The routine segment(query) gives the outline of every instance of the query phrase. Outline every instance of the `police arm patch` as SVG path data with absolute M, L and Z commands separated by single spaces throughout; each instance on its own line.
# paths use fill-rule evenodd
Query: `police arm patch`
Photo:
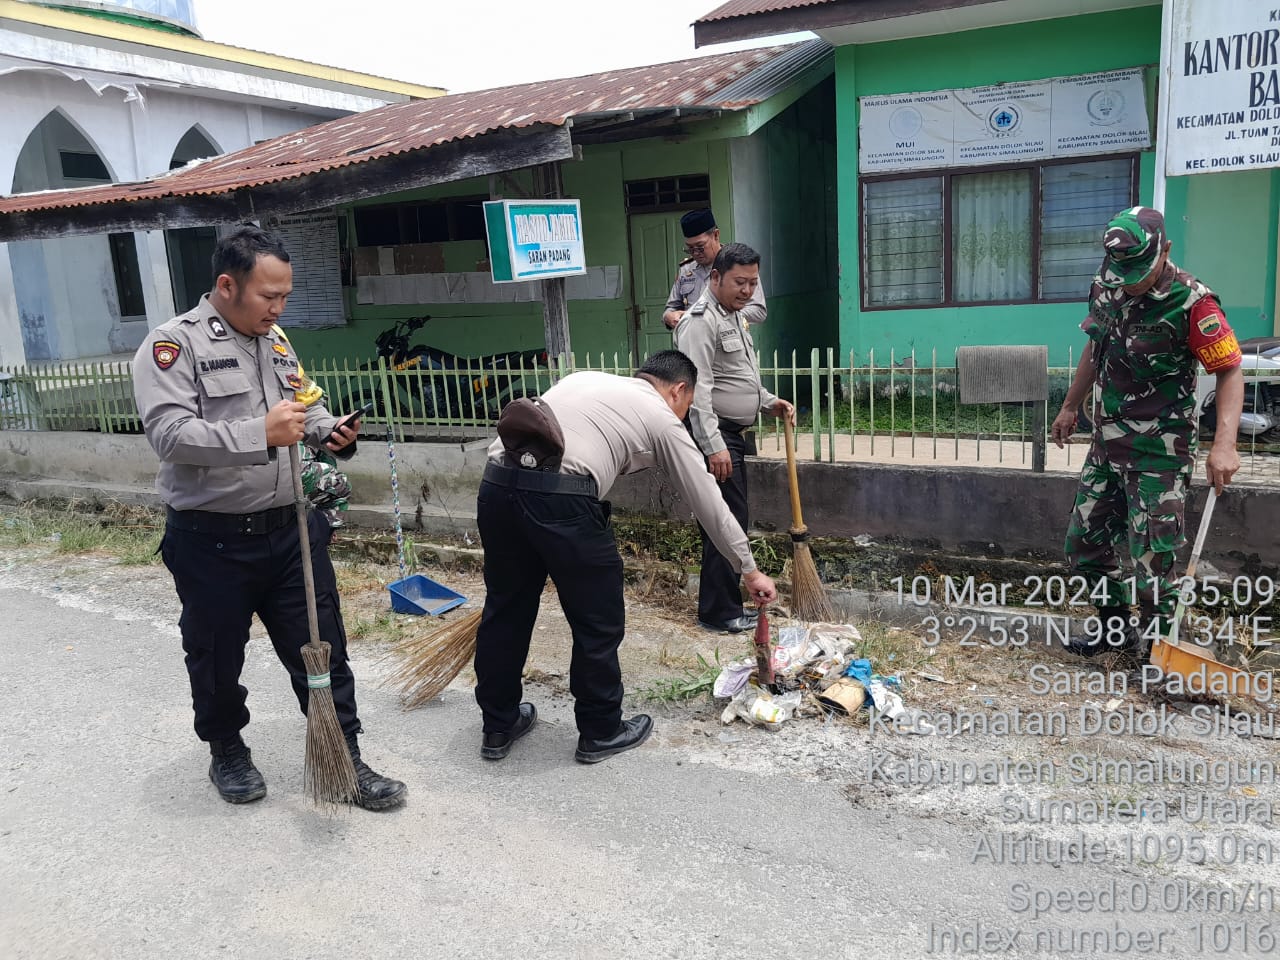
M 162 370 L 168 370 L 176 361 L 181 351 L 181 345 L 169 340 L 160 340 L 153 343 L 153 359 L 157 367 Z

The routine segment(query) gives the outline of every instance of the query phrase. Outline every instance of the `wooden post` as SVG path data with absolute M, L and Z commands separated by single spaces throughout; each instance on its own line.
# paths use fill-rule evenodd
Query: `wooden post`
M 563 276 L 540 281 L 543 306 L 545 343 L 548 356 L 552 359 L 563 356 L 567 361 L 571 351 L 565 281 Z M 542 198 L 554 199 L 563 196 L 561 174 L 559 162 L 551 162 L 534 168 L 536 193 Z

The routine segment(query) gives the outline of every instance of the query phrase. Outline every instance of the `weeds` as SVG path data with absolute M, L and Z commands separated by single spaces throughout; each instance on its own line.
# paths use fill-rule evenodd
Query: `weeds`
M 857 648 L 857 656 L 871 661 L 877 672 L 887 675 L 915 670 L 933 661 L 934 651 L 922 645 L 917 635 L 875 620 L 868 620 L 857 624 L 862 639 Z
M 117 503 L 95 508 L 72 500 L 64 509 L 55 510 L 28 503 L 0 511 L 0 545 L 22 547 L 49 545 L 59 554 L 103 554 L 115 557 L 124 565 L 151 565 L 160 561 L 157 551 L 162 534 L 162 522 L 153 511 Z
M 677 677 L 657 678 L 636 692 L 636 696 L 642 700 L 662 702 L 684 702 L 711 692 L 715 681 L 723 666 L 720 657 L 719 648 L 716 648 L 711 661 L 699 653 L 696 657 L 697 667 L 684 669 Z

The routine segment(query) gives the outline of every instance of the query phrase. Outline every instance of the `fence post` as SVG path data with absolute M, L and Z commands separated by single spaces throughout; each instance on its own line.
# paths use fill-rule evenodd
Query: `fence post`
M 812 420 L 814 448 L 813 460 L 821 462 L 821 452 L 822 412 L 820 398 L 820 365 L 819 348 L 811 348 L 810 368 Z
M 1047 400 L 1035 401 L 1032 407 L 1033 432 L 1032 437 L 1032 471 L 1036 473 L 1044 473 L 1046 466 L 1046 447 L 1045 424 L 1047 413 Z
M 398 429 L 398 424 L 395 409 L 393 405 L 393 392 L 391 387 L 389 373 L 385 358 L 378 357 L 377 373 L 389 432 L 394 431 L 398 442 L 403 442 L 404 438 L 402 429 Z
M 100 432 L 107 434 L 111 432 L 111 423 L 109 414 L 106 407 L 106 401 L 103 389 L 103 380 L 106 370 L 106 364 L 90 364 L 87 369 L 88 374 L 93 380 L 95 403 L 95 412 Z

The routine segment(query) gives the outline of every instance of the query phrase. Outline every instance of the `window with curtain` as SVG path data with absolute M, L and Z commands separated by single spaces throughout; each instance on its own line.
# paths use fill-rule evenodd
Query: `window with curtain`
M 1101 258 L 1101 230 L 1112 214 L 1136 203 L 1134 180 L 1136 156 L 1090 161 L 1052 162 L 990 171 L 964 170 L 923 177 L 899 177 L 863 180 L 863 291 L 865 307 L 881 307 L 1052 301 L 1084 299 Z

